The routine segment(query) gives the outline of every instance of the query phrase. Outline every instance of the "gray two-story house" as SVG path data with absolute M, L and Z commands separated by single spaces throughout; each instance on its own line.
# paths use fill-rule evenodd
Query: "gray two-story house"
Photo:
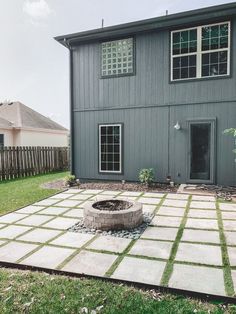
M 137 181 L 139 170 L 143 168 L 154 168 L 156 181 L 166 181 L 167 176 L 171 176 L 172 180 L 179 183 L 196 183 L 236 185 L 236 171 L 235 156 L 232 152 L 234 145 L 233 138 L 222 133 L 225 129 L 236 126 L 236 3 L 212 7 L 109 27 L 57 37 L 55 39 L 68 48 L 70 52 L 71 134 L 71 151 L 72 171 L 79 179 L 118 180 Z

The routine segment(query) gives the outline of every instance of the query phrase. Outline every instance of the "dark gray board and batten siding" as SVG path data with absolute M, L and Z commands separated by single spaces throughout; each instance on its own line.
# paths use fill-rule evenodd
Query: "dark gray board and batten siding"
M 188 134 L 187 121 L 193 119 L 216 119 L 216 138 L 215 183 L 236 185 L 236 167 L 232 151 L 234 142 L 231 136 L 222 135 L 223 130 L 236 125 L 236 67 L 235 63 L 236 49 L 236 18 L 231 23 L 231 70 L 230 77 L 205 79 L 177 82 L 170 82 L 170 31 L 168 30 L 135 35 L 136 55 L 135 76 L 101 79 L 100 74 L 100 42 L 84 43 L 73 47 L 73 91 L 74 153 L 74 167 L 76 176 L 82 179 L 138 180 L 138 172 L 141 168 L 154 167 L 157 180 L 164 181 L 167 175 L 171 176 L 175 182 L 187 182 Z M 124 123 L 124 136 L 123 151 L 124 165 L 123 174 L 100 174 L 98 168 L 98 123 L 117 123 Z M 183 129 L 177 132 L 173 127 L 178 120 Z

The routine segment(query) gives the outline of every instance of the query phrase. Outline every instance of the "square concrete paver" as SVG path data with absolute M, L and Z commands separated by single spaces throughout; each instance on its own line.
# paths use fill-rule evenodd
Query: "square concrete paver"
M 74 209 L 70 209 L 72 210 L 65 212 L 67 213 L 62 214 L 64 215 L 62 216 L 73 217 L 83 218 L 83 209 L 81 208 L 76 208 Z
M 143 212 L 144 213 L 148 213 L 153 214 L 155 209 L 156 209 L 156 205 L 149 205 L 143 204 L 142 208 Z
M 236 266 L 236 247 L 228 247 L 228 254 L 231 267 L 234 266 Z
M 81 194 L 98 194 L 104 191 L 100 189 L 87 189 L 83 191 L 82 190 Z
M 223 211 L 221 212 L 222 216 L 222 219 L 229 219 L 236 220 L 236 210 L 235 212 Z
M 108 254 L 93 252 L 86 251 L 82 251 L 77 255 L 62 268 L 63 271 L 66 271 L 78 273 L 91 275 L 98 276 L 104 276 L 105 274 L 109 269 L 115 261 L 117 257 L 117 255 L 112 254 Z
M 147 227 L 147 228 L 143 233 L 141 237 L 142 238 L 154 239 L 163 240 L 167 240 L 174 241 L 177 235 L 178 229 L 179 228 L 175 228 L 157 227 Z
M 25 207 L 16 211 L 16 213 L 32 214 L 37 212 L 45 208 L 44 206 L 35 206 L 31 205 L 26 207 Z
M 37 228 L 19 237 L 18 236 L 18 240 L 33 242 L 40 243 L 44 243 L 55 237 L 61 233 L 61 231 L 45 229 Z
M 161 198 L 165 196 L 165 194 L 163 193 L 147 192 L 143 194 L 143 197 L 152 198 L 152 197 L 155 198 Z
M 189 214 L 188 212 L 188 217 L 199 218 L 210 218 L 217 219 L 217 214 L 215 210 L 206 210 L 190 209 Z
M 80 193 L 85 190 L 81 189 L 68 189 L 68 190 L 63 192 L 63 193 L 74 194 Z
M 236 292 L 236 270 L 232 270 L 234 271 L 231 271 L 232 278 L 235 292 Z
M 185 209 L 184 208 L 170 207 L 163 206 L 158 210 L 157 215 L 172 216 L 177 216 L 182 217 L 184 215 L 185 211 Z
M 51 242 L 50 244 L 54 244 L 55 245 L 72 247 L 79 248 L 86 244 L 87 242 L 91 240 L 94 236 L 93 234 L 85 234 L 79 233 L 67 232 L 65 233 Z
M 217 246 L 213 246 L 201 244 L 196 244 L 180 243 L 178 249 L 175 260 L 178 261 L 183 261 L 195 263 L 205 264 L 217 266 L 221 266 L 222 264 L 221 248 Z
M 15 213 L 10 213 L 0 217 L 0 223 L 14 223 L 28 216 L 27 214 Z
M 188 200 L 189 196 L 190 195 L 184 194 L 167 194 L 167 195 L 166 199 L 170 199 L 181 200 Z
M 112 278 L 129 281 L 156 285 L 160 285 L 161 280 L 165 267 L 166 263 L 161 261 L 156 261 L 138 258 L 130 257 L 125 257 L 119 265 L 111 277 Z
M 141 195 L 143 193 L 141 192 L 127 191 L 120 194 L 121 197 L 126 196 L 130 196 L 137 197 Z
M 60 248 L 48 246 L 44 246 L 34 253 L 28 257 L 26 259 L 22 260 L 20 264 L 34 266 L 44 268 L 54 269 L 67 259 L 70 255 L 74 253 L 74 249 L 64 248 Z
M 215 197 L 213 196 L 196 195 L 195 195 L 193 195 L 192 198 L 193 201 L 209 201 L 213 202 L 215 201 Z
M 33 244 L 25 243 L 11 242 L 1 247 L 0 248 L 0 261 L 9 262 L 15 263 L 16 262 L 21 258 L 32 251 L 37 248 L 37 245 Z
M 70 218 L 58 217 L 43 225 L 43 227 L 50 228 L 65 230 L 71 227 L 79 221 L 79 219 Z
M 223 224 L 224 230 L 236 231 L 236 221 L 234 220 L 223 220 Z
M 157 198 L 148 198 L 142 197 L 138 199 L 138 202 L 144 204 L 149 204 L 158 205 L 160 203 L 161 199 Z
M 51 218 L 52 220 L 52 216 L 40 215 L 33 215 L 29 216 L 18 222 L 18 224 L 33 226 L 39 226 L 44 223 L 50 220 Z
M 11 225 L 13 226 L 8 226 L 4 228 L 0 229 L 0 238 L 13 239 L 18 236 L 26 232 L 27 231 L 28 231 L 33 227 L 17 226 Z
M 96 250 L 105 251 L 110 251 L 116 253 L 122 253 L 127 247 L 130 243 L 131 241 L 132 240 L 123 238 L 108 236 L 100 236 L 92 242 L 87 248 Z
M 163 206 L 179 207 L 184 208 L 185 208 L 187 204 L 187 200 L 171 199 L 167 199 L 163 202 Z
M 219 233 L 218 231 L 197 230 L 185 229 L 182 236 L 181 241 L 196 242 L 209 243 L 220 244 L 220 240 Z
M 168 286 L 174 288 L 192 291 L 196 291 L 216 295 L 225 295 L 224 282 L 223 270 L 219 269 L 212 268 L 199 266 L 185 265 L 179 265 L 175 264 Z
M 175 217 L 159 216 L 155 216 L 151 222 L 151 225 L 157 226 L 174 227 L 179 227 L 181 223 L 182 219 L 181 217 Z
M 190 204 L 190 208 L 208 209 L 216 209 L 216 204 L 215 202 L 211 202 L 207 201 L 209 202 L 199 201 L 192 201 Z
M 66 199 L 70 197 L 70 194 L 66 193 L 59 193 L 61 194 L 52 195 L 54 196 L 50 197 L 50 199 Z
M 186 228 L 204 229 L 209 229 L 218 230 L 218 224 L 217 220 L 209 219 L 202 219 L 192 218 L 188 218 L 186 224 Z
M 89 199 L 93 196 L 93 197 L 96 195 L 82 194 L 77 194 L 72 196 L 68 199 L 75 201 L 76 201 L 76 200 L 81 202 Z
M 103 192 L 99 194 L 101 195 L 106 195 L 104 196 L 108 195 L 111 196 L 115 196 L 121 193 L 121 191 L 112 191 L 106 190 L 108 191 L 103 191 Z
M 52 215 L 56 216 L 59 215 L 60 215 L 70 209 L 71 208 L 59 207 L 50 207 L 46 208 L 36 214 Z
M 56 199 L 58 200 L 54 199 L 48 199 L 50 198 L 43 200 L 36 203 L 33 205 L 45 206 L 49 206 L 55 204 L 60 200 Z
M 220 202 L 219 207 L 221 210 L 230 211 L 236 211 L 236 203 L 221 203 Z
M 74 207 L 79 205 L 80 203 L 81 205 L 81 201 L 72 200 L 70 199 L 66 199 L 68 200 L 64 200 L 58 203 L 57 206 L 68 207 Z
M 139 239 L 132 247 L 128 254 L 145 256 L 148 257 L 153 257 L 157 258 L 168 259 L 170 255 L 171 250 L 173 243 L 169 242 L 160 241 L 146 240 Z
M 235 245 L 236 247 L 236 232 L 229 232 L 225 231 L 224 233 L 226 238 L 226 243 L 229 245 Z

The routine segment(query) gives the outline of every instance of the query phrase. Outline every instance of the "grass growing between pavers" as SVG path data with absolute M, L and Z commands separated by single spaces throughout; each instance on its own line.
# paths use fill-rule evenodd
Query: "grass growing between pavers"
M 181 237 L 182 237 L 185 226 L 187 219 L 188 213 L 190 209 L 191 197 L 192 199 L 191 195 L 188 200 L 188 202 L 186 206 L 184 215 L 182 219 L 181 223 L 171 250 L 170 256 L 165 268 L 162 278 L 161 283 L 163 286 L 167 286 L 170 278 L 173 271 L 174 262 L 177 252 Z
M 6 181 L 0 182 L 0 215 L 4 214 L 11 211 L 15 210 L 21 207 L 29 205 L 42 199 L 50 196 L 59 191 L 55 189 L 42 189 L 41 185 L 48 182 L 64 178 L 67 174 L 67 172 L 58 172 L 60 173 L 47 174 L 43 175 L 39 175 L 32 177 L 28 177 L 20 179 Z
M 217 314 L 230 313 L 236 313 L 236 308 L 233 306 L 223 307 L 219 305 L 167 294 L 160 294 L 156 291 L 144 291 L 123 285 L 106 282 L 101 280 L 83 279 L 78 279 L 61 276 L 48 275 L 43 273 L 25 271 L 5 270 L 0 270 L 0 291 L 1 295 L 0 302 L 0 313 L 11 313 L 91 313 L 94 309 L 94 313 L 115 314 L 146 314 L 171 313 L 175 314 L 182 313 L 188 314 L 193 313 L 213 313 Z
M 219 208 L 219 204 L 220 203 L 216 202 L 217 214 L 219 228 L 221 247 L 222 255 L 223 267 L 224 277 L 226 293 L 230 296 L 233 296 L 234 294 L 234 287 L 232 279 L 230 266 L 228 254 L 226 241 L 224 233 L 222 218 L 222 216 L 221 212 Z

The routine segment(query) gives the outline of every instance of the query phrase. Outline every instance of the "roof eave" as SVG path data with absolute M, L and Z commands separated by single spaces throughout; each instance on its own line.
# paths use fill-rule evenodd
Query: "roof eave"
M 200 9 L 179 13 L 169 15 L 150 19 L 107 27 L 103 28 L 86 31 L 72 34 L 59 36 L 55 37 L 55 41 L 56 40 L 63 45 L 68 48 L 78 43 L 84 42 L 88 41 L 99 40 L 111 37 L 116 37 L 128 34 L 128 35 L 155 30 L 160 30 L 177 27 L 177 26 L 210 20 L 233 16 L 236 15 L 236 2 L 232 3 Z

